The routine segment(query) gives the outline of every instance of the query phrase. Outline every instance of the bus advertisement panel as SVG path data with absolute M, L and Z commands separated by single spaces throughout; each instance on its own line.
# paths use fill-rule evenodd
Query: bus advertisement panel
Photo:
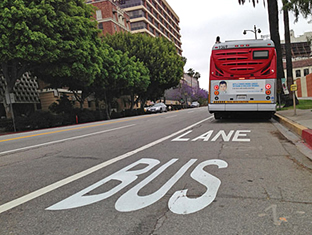
M 214 113 L 216 119 L 222 118 L 238 112 L 264 112 L 269 118 L 276 110 L 276 53 L 274 43 L 270 40 L 241 40 L 239 41 L 231 41 L 215 44 L 212 51 L 210 62 L 209 91 L 209 97 L 208 108 L 210 113 Z

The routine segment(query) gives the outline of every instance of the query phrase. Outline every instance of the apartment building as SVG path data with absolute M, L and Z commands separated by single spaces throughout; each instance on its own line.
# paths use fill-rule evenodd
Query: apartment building
M 297 85 L 298 89 L 297 94 L 298 97 L 312 97 L 312 58 L 307 58 L 305 59 L 298 60 L 294 60 L 292 61 L 293 71 L 293 75 L 294 81 Z M 284 67 L 285 76 L 287 75 L 286 72 L 286 62 L 283 63 Z
M 300 59 L 310 57 L 312 56 L 312 32 L 306 32 L 302 35 L 300 35 L 296 37 L 295 34 L 294 30 L 290 30 L 291 51 L 291 52 L 293 60 L 294 59 Z M 283 39 L 281 42 L 283 57 L 284 60 L 286 58 L 285 43 L 285 42 Z
M 154 37 L 158 37 L 162 36 L 172 41 L 176 46 L 178 54 L 182 55 L 180 30 L 179 23 L 179 17 L 165 0 L 126 0 L 122 1 L 114 1 L 119 4 L 120 8 L 124 9 L 130 16 L 130 24 L 132 33 L 146 33 Z
M 293 74 L 294 82 L 297 84 L 298 90 L 296 93 L 298 97 L 312 97 L 312 38 L 312 32 L 306 32 L 302 35 L 296 37 L 294 31 L 291 29 L 290 34 L 292 60 Z M 283 62 L 285 76 L 287 76 L 286 70 L 285 53 L 285 41 L 281 41 L 283 56 L 284 64 Z
M 97 20 L 98 24 L 98 28 L 103 31 L 104 36 L 106 33 L 113 34 L 119 32 L 130 32 L 130 17 L 128 13 L 124 10 L 119 7 L 119 3 L 118 1 L 110 0 L 87 0 L 86 2 L 87 4 L 91 4 L 96 7 L 96 12 L 95 19 Z

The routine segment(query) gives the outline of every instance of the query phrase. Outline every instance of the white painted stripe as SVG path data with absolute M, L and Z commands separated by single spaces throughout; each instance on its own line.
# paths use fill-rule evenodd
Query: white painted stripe
M 94 135 L 100 134 L 117 130 L 123 129 L 129 127 L 136 125 L 134 124 L 130 125 L 128 125 L 120 127 L 107 130 L 96 132 L 88 134 L 72 137 L 64 139 L 48 142 L 36 145 L 29 146 L 21 148 L 10 150 L 2 152 L 0 152 L 0 155 L 9 154 L 7 153 L 12 153 L 25 150 L 31 149 L 44 146 L 53 144 L 63 142 L 70 140 L 72 140 L 86 137 Z
M 187 127 L 181 130 L 148 144 L 137 149 L 124 154 L 97 165 L 86 170 L 64 179 L 52 184 L 33 192 L 26 195 L 4 204 L 0 206 L 0 214 L 4 212 L 20 205 L 54 190 L 72 182 L 88 175 L 118 161 L 129 157 L 137 153 L 156 145 L 166 140 L 171 138 L 176 135 L 181 133 L 195 126 L 212 118 L 212 116 L 209 117 Z
M 172 118 L 177 116 L 178 115 L 174 115 L 172 116 L 167 117 L 164 119 L 167 119 Z

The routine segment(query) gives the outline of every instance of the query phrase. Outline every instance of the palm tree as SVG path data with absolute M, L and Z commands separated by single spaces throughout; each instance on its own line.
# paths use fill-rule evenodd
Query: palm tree
M 312 0 L 291 0 L 286 4 L 284 4 L 283 8 L 285 8 L 293 12 L 295 16 L 295 22 L 297 22 L 300 14 L 305 18 L 306 18 L 310 15 L 311 17 L 312 13 L 312 10 L 311 12 L 312 6 Z
M 188 75 L 193 78 L 193 77 L 195 73 L 194 69 L 190 68 L 187 72 Z
M 291 47 L 290 35 L 289 22 L 289 17 L 288 8 L 287 10 L 284 6 L 283 8 L 284 23 L 285 33 L 285 41 L 286 61 L 286 66 L 287 82 L 287 86 L 289 93 L 289 98 L 290 104 L 285 103 L 287 104 L 284 106 L 291 106 L 293 101 L 292 100 L 293 93 L 290 88 L 290 86 L 294 83 L 293 74 L 292 60 Z M 282 0 L 283 2 L 283 6 L 287 5 L 288 1 L 289 0 Z
M 277 90 L 279 94 L 283 92 L 282 87 L 281 78 L 285 78 L 284 74 L 282 58 L 282 52 L 280 40 L 279 28 L 278 9 L 278 5 L 277 0 L 267 0 L 268 8 L 269 25 L 271 38 L 274 42 L 277 54 Z M 253 5 L 254 7 L 256 3 L 259 3 L 259 0 L 252 0 Z M 246 0 L 238 0 L 239 4 L 244 4 Z M 265 4 L 265 0 L 263 0 L 264 5 Z

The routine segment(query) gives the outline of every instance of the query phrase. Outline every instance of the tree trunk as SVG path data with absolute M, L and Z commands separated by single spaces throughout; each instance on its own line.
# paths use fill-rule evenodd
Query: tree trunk
M 6 117 L 9 119 L 11 119 L 13 115 L 12 116 L 12 111 L 10 107 L 10 103 L 6 101 L 10 100 L 10 93 L 8 85 L 5 89 L 5 93 L 3 99 L 3 103 L 6 114 Z
M 73 93 L 77 101 L 79 102 L 80 110 L 83 110 L 83 106 L 85 98 L 82 96 L 84 95 L 82 90 L 81 96 L 80 97 L 78 93 L 76 92 L 78 91 L 73 91 Z
M 109 121 L 110 119 L 110 114 L 109 103 L 106 92 L 104 92 L 104 99 L 105 105 L 106 117 Z
M 290 35 L 289 22 L 289 14 L 288 10 L 284 9 L 283 10 L 284 20 L 285 34 L 285 38 L 286 58 L 286 66 L 287 82 L 287 86 L 289 93 L 289 98 L 285 106 L 292 106 L 293 104 L 293 95 L 294 91 L 291 91 L 290 86 L 294 83 L 293 76 L 292 60 L 291 47 Z M 283 0 L 283 4 L 285 5 L 288 1 L 289 0 Z M 296 97 L 296 103 L 298 102 Z
M 131 102 L 130 110 L 132 111 L 134 106 L 134 101 L 135 103 L 134 99 L 134 95 L 132 92 L 130 96 Z
M 283 94 L 282 84 L 281 79 L 285 77 L 284 74 L 282 58 L 282 51 L 280 41 L 279 28 L 278 9 L 278 5 L 277 0 L 267 0 L 268 6 L 269 23 L 270 27 L 270 32 L 271 38 L 274 42 L 277 54 L 277 91 Z

